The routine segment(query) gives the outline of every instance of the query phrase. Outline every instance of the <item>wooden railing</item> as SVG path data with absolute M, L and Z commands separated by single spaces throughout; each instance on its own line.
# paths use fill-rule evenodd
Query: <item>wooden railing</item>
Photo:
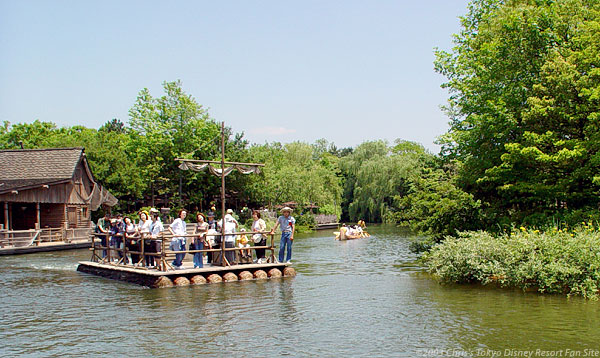
M 43 229 L 17 230 L 0 230 L 0 247 L 17 247 L 38 246 L 43 243 L 70 243 L 77 240 L 85 240 L 90 238 L 91 228 L 76 228 L 72 229 L 60 228 L 45 228 Z
M 269 231 L 261 232 L 238 232 L 225 234 L 225 236 L 234 235 L 246 235 L 251 236 L 255 234 L 263 234 L 270 238 L 270 245 L 260 246 L 250 246 L 246 248 L 233 247 L 227 249 L 221 239 L 221 247 L 216 249 L 207 249 L 197 250 L 187 249 L 191 243 L 197 238 L 199 234 L 173 235 L 165 231 L 153 238 L 148 234 L 144 233 L 129 237 L 122 234 L 112 235 L 109 233 L 94 233 L 92 236 L 92 257 L 91 261 L 116 265 L 127 266 L 142 269 L 155 268 L 160 271 L 165 271 L 174 269 L 169 260 L 174 258 L 176 254 L 213 253 L 213 259 L 219 260 L 218 266 L 230 266 L 239 263 L 240 253 L 243 250 L 248 250 L 255 251 L 258 249 L 270 250 L 271 254 L 265 255 L 266 263 L 272 263 L 276 262 L 274 240 L 275 235 Z M 169 248 L 172 237 L 185 237 L 187 242 L 185 251 L 174 251 Z M 160 252 L 146 252 L 146 246 L 152 241 L 156 242 L 160 240 Z M 129 250 L 127 244 L 131 239 L 140 242 L 139 251 Z M 121 238 L 123 243 L 120 247 L 116 247 L 111 241 L 111 237 Z M 146 263 L 146 257 L 153 257 L 157 262 L 153 267 L 149 267 Z M 236 252 L 235 259 L 230 263 L 225 253 L 232 251 Z M 132 255 L 139 256 L 139 260 L 130 264 L 128 255 Z M 219 239 L 223 235 L 219 233 L 207 233 L 206 237 L 212 236 Z
M 9 247 L 26 247 L 31 245 L 37 240 L 39 240 L 40 230 L 30 229 L 32 230 L 0 230 L 0 248 Z

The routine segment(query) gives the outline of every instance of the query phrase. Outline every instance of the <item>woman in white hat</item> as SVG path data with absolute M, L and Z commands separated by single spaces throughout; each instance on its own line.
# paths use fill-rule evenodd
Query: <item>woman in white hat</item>
M 277 222 L 271 232 L 272 235 L 279 225 L 281 229 L 281 237 L 279 253 L 279 262 L 283 262 L 285 249 L 287 245 L 287 253 L 285 262 L 290 263 L 292 255 L 292 245 L 294 237 L 295 223 L 295 218 L 291 216 L 292 209 L 288 207 L 283 207 L 281 211 L 283 215 L 278 217 Z

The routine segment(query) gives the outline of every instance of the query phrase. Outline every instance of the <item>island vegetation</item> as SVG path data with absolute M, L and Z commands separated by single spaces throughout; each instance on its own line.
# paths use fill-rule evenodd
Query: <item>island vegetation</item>
M 252 144 L 231 128 L 226 127 L 225 156 L 228 161 L 266 163 L 260 176 L 231 175 L 226 190 L 238 206 L 254 208 L 294 201 L 308 224 L 313 213 L 337 214 L 343 221 L 389 222 L 408 226 L 427 239 L 415 245 L 426 251 L 424 262 L 436 276 L 447 282 L 479 282 L 581 295 L 596 299 L 600 285 L 600 251 L 598 235 L 600 184 L 600 1 L 592 0 L 473 0 L 461 20 L 461 31 L 454 36 L 454 46 L 450 51 L 436 50 L 435 70 L 445 77 L 450 99 L 444 109 L 450 121 L 449 131 L 439 137 L 440 153 L 431 153 L 418 143 L 398 139 L 391 143 L 381 140 L 367 141 L 353 148 L 340 148 L 323 138 L 311 144 L 305 142 Z M 118 211 L 133 212 L 148 198 L 160 197 L 167 206 L 206 209 L 219 197 L 220 180 L 201 173 L 182 173 L 175 158 L 220 160 L 219 125 L 193 96 L 184 92 L 181 81 L 163 82 L 164 94 L 157 98 L 142 88 L 125 122 L 114 118 L 96 130 L 82 126 L 60 127 L 48 122 L 5 124 L 0 128 L 0 147 L 5 149 L 84 146 L 95 177 L 120 199 Z

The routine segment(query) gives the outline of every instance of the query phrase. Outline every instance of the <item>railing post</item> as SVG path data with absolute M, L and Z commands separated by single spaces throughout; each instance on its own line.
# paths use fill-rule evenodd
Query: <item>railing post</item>
M 166 271 L 166 267 L 167 267 L 166 263 L 165 240 L 164 235 L 161 233 L 160 235 L 162 239 L 161 242 L 161 247 L 160 266 L 160 271 Z
M 92 256 L 91 261 L 93 262 L 97 262 L 96 257 L 95 237 L 95 236 L 92 232 L 91 234 L 91 244 Z
M 107 262 L 110 264 L 112 260 L 111 259 L 111 253 L 110 238 L 108 234 L 106 233 L 104 233 L 104 234 L 106 238 L 107 259 Z
M 122 235 L 122 243 L 123 247 L 122 251 L 123 257 L 123 262 L 126 266 L 127 265 L 129 261 L 127 257 L 127 251 L 126 236 L 125 231 Z
M 145 251 L 145 233 L 140 232 L 140 253 L 141 253 L 140 257 L 143 267 L 148 267 L 146 266 Z

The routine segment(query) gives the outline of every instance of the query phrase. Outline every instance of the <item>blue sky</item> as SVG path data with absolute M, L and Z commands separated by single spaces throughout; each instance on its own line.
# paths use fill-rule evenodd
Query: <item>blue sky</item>
M 162 81 L 182 80 L 183 89 L 207 109 L 213 118 L 240 132 L 252 143 L 304 141 L 310 143 L 322 137 L 340 147 L 355 146 L 365 141 L 383 139 L 393 142 L 396 138 L 414 141 L 437 153 L 435 138 L 448 130 L 448 118 L 439 110 L 449 95 L 439 86 L 446 80 L 433 70 L 434 48 L 451 49 L 452 34 L 459 31 L 459 16 L 466 14 L 468 0 L 377 1 L 285 1 L 241 1 L 27 1 L 0 0 L 0 121 L 15 123 L 50 120 L 60 126 L 84 125 L 95 129 L 115 117 L 127 123 L 129 110 L 141 89 L 148 88 L 156 98 L 162 95 Z

